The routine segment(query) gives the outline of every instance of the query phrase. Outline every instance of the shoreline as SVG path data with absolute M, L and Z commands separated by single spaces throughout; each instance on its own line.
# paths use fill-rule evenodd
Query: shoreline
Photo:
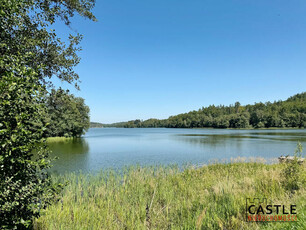
M 67 141 L 72 140 L 80 137 L 48 137 L 43 139 L 47 140 L 46 141 L 46 143 L 62 142 L 63 142 Z
M 287 127 L 283 128 L 279 127 L 261 128 L 220 128 L 206 127 L 184 128 L 177 128 L 159 127 L 89 127 L 92 129 L 97 129 L 110 128 L 127 129 L 188 129 L 205 129 L 222 130 L 306 130 L 306 128 L 292 127 Z

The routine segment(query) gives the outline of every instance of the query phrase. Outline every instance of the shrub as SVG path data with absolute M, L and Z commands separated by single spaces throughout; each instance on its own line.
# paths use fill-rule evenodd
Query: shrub
M 14 229 L 27 228 L 31 227 L 33 217 L 39 216 L 40 210 L 48 205 L 52 201 L 56 191 L 61 187 L 53 184 L 52 184 L 46 170 L 49 166 L 48 151 L 45 146 L 40 144 L 44 126 L 42 125 L 40 120 L 41 114 L 44 110 L 43 103 L 41 103 L 43 88 L 37 84 L 35 76 L 33 72 L 26 69 L 22 71 L 24 77 L 15 77 L 12 73 L 1 77 L 0 86 L 0 153 L 0 229 Z M 37 153 L 33 156 L 33 151 Z
M 302 172 L 303 163 L 301 164 L 298 159 L 302 157 L 302 152 L 303 148 L 301 144 L 302 143 L 298 143 L 294 154 L 293 160 L 288 162 L 282 172 L 283 179 L 282 183 L 285 189 L 293 193 L 301 188 L 304 178 Z

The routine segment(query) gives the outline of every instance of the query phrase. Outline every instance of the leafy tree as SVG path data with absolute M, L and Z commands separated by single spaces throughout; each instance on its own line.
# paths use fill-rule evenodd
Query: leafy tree
M 224 117 L 218 117 L 214 119 L 213 126 L 215 128 L 228 128 L 230 124 L 228 120 L 229 119 L 227 119 Z
M 46 100 L 47 111 L 46 115 L 45 122 L 50 124 L 47 127 L 45 134 L 46 137 L 55 136 L 74 137 L 78 137 L 85 133 L 89 127 L 89 107 L 85 105 L 83 98 L 78 97 L 74 97 L 74 95 L 70 94 L 68 90 L 59 89 L 57 90 L 52 89 Z
M 70 83 L 77 82 L 78 76 L 72 68 L 80 61 L 76 53 L 80 50 L 78 45 L 81 39 L 81 35 L 70 35 L 68 46 L 58 38 L 54 30 L 49 29 L 58 17 L 66 23 L 70 23 L 70 17 L 77 13 L 87 18 L 96 20 L 90 11 L 94 5 L 94 0 L 0 0 L 0 112 L 0 229 L 15 229 L 30 228 L 33 217 L 39 216 L 40 210 L 44 208 L 53 200 L 56 193 L 61 186 L 52 183 L 46 171 L 49 166 L 48 150 L 40 145 L 42 137 L 46 127 L 44 122 L 41 118 L 46 114 L 45 104 L 43 99 L 46 93 L 46 86 L 52 85 L 50 79 L 55 76 Z M 33 151 L 37 152 L 34 158 Z
M 41 119 L 44 108 L 42 101 L 41 86 L 36 84 L 36 79 L 33 72 L 24 68 L 20 72 L 25 77 L 15 77 L 12 73 L 2 77 L 0 83 L 0 115 L 1 119 L 0 128 L 0 138 L 1 142 L 0 147 L 0 217 L 0 229 L 26 228 L 31 226 L 32 218 L 39 216 L 39 211 L 47 206 L 51 202 L 61 185 L 53 185 L 45 170 L 49 167 L 49 161 L 47 157 L 48 152 L 44 145 L 39 145 L 45 128 L 41 126 Z M 36 151 L 36 156 L 34 160 L 32 151 Z
M 41 83 L 51 82 L 47 80 L 55 76 L 70 83 L 75 82 L 79 78 L 78 74 L 74 72 L 73 67 L 77 65 L 80 60 L 76 52 L 80 50 L 79 43 L 82 37 L 79 33 L 75 35 L 70 34 L 68 45 L 61 41 L 53 29 L 50 31 L 51 26 L 55 23 L 56 18 L 63 20 L 65 24 L 69 25 L 71 17 L 76 13 L 89 19 L 96 20 L 94 16 L 90 11 L 94 6 L 94 0 L 1 0 L 0 5 L 0 23 L 1 27 L 0 36 L 0 51 L 1 55 L 0 72 L 2 74 L 7 71 L 14 71 L 14 67 L 16 67 L 20 64 L 34 69 Z

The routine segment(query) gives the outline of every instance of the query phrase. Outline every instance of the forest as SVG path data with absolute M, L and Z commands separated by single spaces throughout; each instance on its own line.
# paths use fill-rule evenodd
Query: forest
M 278 100 L 280 101 L 261 103 L 263 102 L 256 103 L 252 105 L 249 104 L 244 106 L 237 102 L 234 104 L 228 106 L 220 105 L 219 106 L 211 105 L 207 107 L 203 107 L 196 111 L 180 114 L 175 116 L 171 116 L 167 119 L 154 119 L 142 120 L 138 119 L 130 121 L 111 124 L 102 124 L 99 126 L 108 127 L 141 128 L 154 128 L 158 127 L 175 128 L 273 128 L 271 127 L 280 128 L 306 128 L 306 92 L 297 94 L 284 101 Z

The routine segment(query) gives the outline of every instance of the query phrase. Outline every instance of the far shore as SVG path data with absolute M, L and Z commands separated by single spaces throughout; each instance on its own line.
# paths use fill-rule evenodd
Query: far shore
M 306 128 L 292 127 L 278 127 L 260 128 L 253 128 L 255 127 L 247 128 L 222 128 L 204 127 L 186 128 L 177 128 L 159 127 L 89 127 L 92 128 L 114 128 L 131 129 L 155 129 L 159 128 L 168 129 L 206 129 L 223 130 L 302 130 L 306 129 Z

